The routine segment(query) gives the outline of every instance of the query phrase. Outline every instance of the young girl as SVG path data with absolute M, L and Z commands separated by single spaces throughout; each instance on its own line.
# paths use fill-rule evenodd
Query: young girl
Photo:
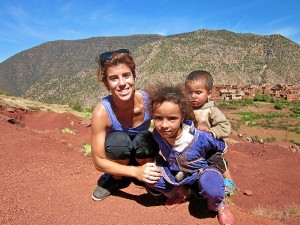
M 154 123 L 154 127 L 153 136 L 159 145 L 160 153 L 156 160 L 156 164 L 162 175 L 156 183 L 152 184 L 146 184 L 150 193 L 153 192 L 163 193 L 168 199 L 166 205 L 174 203 L 177 204 L 187 199 L 191 193 L 190 188 L 195 185 L 197 188 L 197 192 L 207 200 L 209 209 L 217 212 L 220 224 L 233 224 L 233 217 L 224 203 L 225 193 L 224 184 L 221 172 L 217 168 L 208 166 L 206 159 L 206 153 L 212 149 L 219 152 L 226 152 L 226 145 L 224 141 L 216 139 L 208 133 L 195 128 L 192 121 L 187 119 L 193 119 L 193 112 L 191 107 L 184 94 L 179 87 L 167 86 L 161 84 L 154 86 L 148 90 L 149 95 L 152 102 L 150 106 Z

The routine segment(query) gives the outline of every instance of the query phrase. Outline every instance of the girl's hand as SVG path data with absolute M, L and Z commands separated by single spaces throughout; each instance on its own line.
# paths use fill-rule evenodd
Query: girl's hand
M 154 164 L 156 163 L 147 163 L 139 167 L 140 172 L 138 174 L 138 179 L 146 183 L 152 184 L 157 182 L 160 178 L 161 174 L 159 168 Z

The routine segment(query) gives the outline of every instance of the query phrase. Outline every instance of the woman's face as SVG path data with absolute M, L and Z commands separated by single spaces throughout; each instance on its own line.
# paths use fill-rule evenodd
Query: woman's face
M 118 97 L 118 98 L 123 100 L 127 100 L 134 94 L 135 80 L 133 74 L 130 69 L 127 65 L 122 63 L 123 64 L 118 64 L 117 66 L 113 66 L 108 68 L 107 71 L 106 86 L 113 96 Z
M 184 119 L 179 107 L 178 104 L 166 101 L 161 104 L 154 104 L 153 107 L 153 119 L 155 128 L 162 137 L 167 139 L 170 138 L 174 138 L 178 136 L 180 134 L 181 130 L 181 124 L 183 120 Z

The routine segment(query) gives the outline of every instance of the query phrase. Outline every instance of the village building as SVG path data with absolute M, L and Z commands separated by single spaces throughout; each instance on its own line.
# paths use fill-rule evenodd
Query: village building
M 212 99 L 219 100 L 234 100 L 249 99 L 253 99 L 256 94 L 265 94 L 270 96 L 275 99 L 284 99 L 288 101 L 300 101 L 300 86 L 297 86 L 289 84 L 278 84 L 274 86 L 267 84 L 261 84 L 259 85 L 249 85 L 245 86 L 233 85 L 215 85 L 213 89 L 212 95 Z

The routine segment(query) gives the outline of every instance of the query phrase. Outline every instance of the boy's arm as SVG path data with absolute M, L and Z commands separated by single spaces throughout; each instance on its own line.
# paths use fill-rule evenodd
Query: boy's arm
M 219 139 L 220 138 L 224 138 L 228 137 L 231 132 L 231 125 L 230 123 L 222 112 L 216 107 L 212 107 L 211 110 L 211 128 L 210 130 L 211 132 L 214 136 L 215 137 Z
M 206 149 L 207 153 L 209 151 L 225 153 L 227 150 L 227 146 L 226 142 L 222 139 L 217 139 L 211 135 L 207 133 L 205 133 L 207 144 L 208 148 Z

